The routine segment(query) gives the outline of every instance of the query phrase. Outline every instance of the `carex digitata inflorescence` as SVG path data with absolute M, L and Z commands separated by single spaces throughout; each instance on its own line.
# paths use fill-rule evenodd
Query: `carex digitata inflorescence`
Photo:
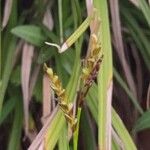
M 100 44 L 98 43 L 97 36 L 94 34 L 92 34 L 91 37 L 91 42 L 89 50 L 90 51 L 88 56 L 84 59 L 83 64 L 82 72 L 81 77 L 82 81 L 83 81 L 81 86 L 79 89 L 77 96 L 77 107 L 81 107 L 84 99 L 85 99 L 87 93 L 92 84 L 95 80 L 99 71 L 100 65 L 100 64 L 102 61 L 103 55 L 100 56 L 101 48 Z M 53 73 L 53 72 L 52 68 L 48 68 L 46 64 L 44 64 L 44 69 L 48 76 L 50 80 L 50 84 L 52 88 L 56 94 L 58 99 L 58 103 L 60 107 L 60 108 L 64 113 L 65 117 L 67 121 L 70 125 L 72 129 L 72 131 L 75 131 L 77 125 L 77 121 L 76 116 L 74 118 L 73 111 L 73 103 L 67 103 L 67 97 L 65 89 L 62 86 L 62 84 L 57 75 Z

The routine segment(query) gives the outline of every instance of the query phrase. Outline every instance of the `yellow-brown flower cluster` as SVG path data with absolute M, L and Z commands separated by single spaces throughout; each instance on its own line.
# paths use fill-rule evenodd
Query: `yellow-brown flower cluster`
M 90 43 L 89 52 L 90 52 L 88 56 L 84 61 L 84 66 L 83 66 L 81 78 L 83 79 L 83 82 L 81 87 L 77 95 L 77 107 L 81 107 L 84 99 L 89 89 L 96 78 L 99 70 L 101 61 L 103 56 L 100 57 L 101 46 L 100 45 L 97 40 L 97 38 L 95 34 L 92 34 Z M 73 103 L 67 103 L 67 98 L 65 90 L 62 86 L 62 84 L 57 75 L 53 73 L 53 71 L 50 67 L 49 69 L 45 63 L 44 65 L 44 69 L 48 76 L 50 80 L 51 84 L 50 84 L 52 88 L 56 94 L 58 99 L 58 103 L 61 109 L 64 113 L 65 117 L 67 121 L 70 125 L 73 131 L 75 131 L 77 125 L 77 121 L 76 117 L 73 116 Z M 77 115 L 77 112 L 76 113 Z
M 102 60 L 103 55 L 100 57 L 101 46 L 100 45 L 98 42 L 97 36 L 94 34 L 91 35 L 90 49 L 89 47 L 90 52 L 86 59 L 84 61 L 84 65 L 82 71 L 82 78 L 84 81 L 85 86 L 87 84 L 92 84 L 92 82 L 96 77 L 99 70 L 100 64 Z
M 92 33 L 91 38 L 89 50 L 90 53 L 89 54 L 85 60 L 84 61 L 81 78 L 83 79 L 83 84 L 80 90 L 79 89 L 78 97 L 77 102 L 78 100 L 78 106 L 81 107 L 88 91 L 92 84 L 96 78 L 100 67 L 100 64 L 102 60 L 103 54 L 101 57 L 100 55 L 101 47 L 99 43 L 98 42 L 97 37 L 94 33 L 93 35 Z
M 50 84 L 52 88 L 56 94 L 58 99 L 58 103 L 61 109 L 64 113 L 65 117 L 67 121 L 70 125 L 73 131 L 75 130 L 77 124 L 77 120 L 78 119 L 74 118 L 73 113 L 73 103 L 69 103 L 68 105 L 67 100 L 67 98 L 65 90 L 62 86 L 62 84 L 57 75 L 54 74 L 52 68 L 48 68 L 46 64 L 44 64 L 44 69 L 48 76 L 50 80 Z
M 84 61 L 84 65 L 82 71 L 82 79 L 83 79 L 85 84 L 88 84 L 85 82 L 88 82 L 89 78 L 95 78 L 97 75 L 99 68 L 100 63 L 102 60 L 102 58 L 103 56 L 100 57 L 101 46 L 100 45 L 98 42 L 97 38 L 98 37 L 94 34 L 91 35 L 91 40 L 89 50 L 90 52 L 86 59 Z

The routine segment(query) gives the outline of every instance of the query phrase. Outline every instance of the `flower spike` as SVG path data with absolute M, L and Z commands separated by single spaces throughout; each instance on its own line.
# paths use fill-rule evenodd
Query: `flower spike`
M 70 125 L 72 129 L 73 133 L 75 130 L 75 128 L 77 123 L 77 119 L 75 117 L 74 119 L 73 112 L 73 103 L 69 103 L 68 105 L 67 101 L 67 97 L 65 89 L 62 86 L 62 84 L 57 75 L 54 74 L 52 68 L 47 67 L 46 63 L 45 65 L 44 63 L 44 70 L 48 76 L 50 81 L 51 88 L 53 89 L 56 94 L 58 98 L 58 103 L 60 107 L 60 108 L 63 112 L 67 121 Z

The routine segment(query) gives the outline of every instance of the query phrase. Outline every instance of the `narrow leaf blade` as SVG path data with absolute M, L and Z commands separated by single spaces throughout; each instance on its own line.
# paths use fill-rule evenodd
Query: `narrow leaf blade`
M 41 46 L 44 42 L 46 39 L 46 38 L 43 33 L 41 28 L 37 26 L 33 25 L 21 25 L 23 26 L 18 26 L 12 29 L 11 32 L 15 35 L 27 41 L 28 42 L 37 46 Z

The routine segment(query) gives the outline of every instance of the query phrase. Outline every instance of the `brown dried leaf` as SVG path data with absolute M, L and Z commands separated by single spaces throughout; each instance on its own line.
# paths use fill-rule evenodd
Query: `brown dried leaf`
M 54 25 L 53 19 L 52 16 L 50 9 L 47 8 L 45 14 L 44 13 L 43 24 L 50 30 L 52 30 Z
M 2 28 L 5 28 L 6 24 L 7 25 L 11 12 L 13 1 L 14 0 L 5 0 L 4 14 L 2 24 Z
M 51 101 L 52 103 L 51 96 L 51 89 L 49 79 L 47 75 L 44 75 L 43 78 L 43 124 L 45 122 L 48 115 L 50 115 L 51 111 L 51 104 L 52 106 Z
M 121 149 L 121 150 L 125 150 L 124 145 L 122 141 L 114 129 L 113 127 L 112 129 L 112 135 L 115 141 L 115 143 L 117 143 Z
M 38 148 L 38 150 L 44 150 L 44 142 L 43 140 Z
M 30 101 L 32 96 L 33 90 L 35 86 L 38 76 L 40 69 L 41 66 L 39 65 L 40 64 L 36 65 L 31 76 L 30 82 L 31 80 L 29 88 L 29 99 L 28 100 Z M 34 131 L 30 132 L 28 132 L 27 135 L 31 142 L 34 140 L 37 135 L 37 131 L 38 130 L 34 129 L 35 130 L 31 129 L 32 130 Z
M 133 76 L 131 72 L 131 70 L 129 66 L 125 57 L 125 54 L 123 44 L 121 29 L 121 25 L 120 20 L 119 11 L 118 0 L 113 0 L 115 1 L 110 0 L 110 6 L 112 21 L 112 26 L 114 38 L 114 43 L 115 49 L 117 52 L 121 62 L 126 78 L 128 84 L 135 97 L 137 97 L 136 87 L 134 81 Z
M 150 107 L 150 82 L 149 84 L 147 94 L 147 99 L 146 101 L 147 111 Z
M 101 22 L 99 17 L 96 17 L 97 15 L 96 16 L 97 12 L 96 14 L 97 10 L 93 7 L 93 0 L 86 0 L 86 4 L 87 12 L 88 16 L 91 16 L 94 12 L 95 16 L 95 17 L 93 21 L 91 21 L 90 26 L 90 28 L 91 34 L 95 33 L 96 34 L 99 29 L 100 23 Z
M 86 0 L 86 3 L 87 13 L 89 17 L 91 13 L 92 14 L 93 5 L 93 1 L 91 0 Z
M 26 43 L 25 43 L 23 47 L 22 59 L 21 74 L 22 90 L 23 95 L 24 109 L 25 126 L 25 133 L 28 134 L 28 130 L 29 126 L 28 128 L 29 114 L 29 86 L 30 72 L 31 68 L 32 60 L 34 49 L 34 47 L 33 46 Z
M 105 145 L 108 147 L 105 149 L 110 150 L 111 150 L 111 141 L 112 137 L 111 132 L 112 134 L 111 129 L 112 131 L 111 120 L 111 112 L 112 108 L 111 110 L 112 105 L 111 107 L 112 97 L 113 83 L 113 82 L 111 78 L 108 89 L 107 90 L 107 106 L 106 107 L 107 111 L 106 109 L 107 115 L 106 119 L 107 117 L 106 127 L 107 135 L 106 140 L 108 145 Z
M 38 134 L 28 149 L 29 150 L 34 150 L 38 148 L 43 141 L 48 129 L 48 128 L 50 125 L 58 110 L 58 106 L 57 106 L 52 113 L 50 117 L 49 116 L 45 123 L 43 127 Z
M 137 7 L 139 7 L 138 0 L 128 0 L 135 5 Z

